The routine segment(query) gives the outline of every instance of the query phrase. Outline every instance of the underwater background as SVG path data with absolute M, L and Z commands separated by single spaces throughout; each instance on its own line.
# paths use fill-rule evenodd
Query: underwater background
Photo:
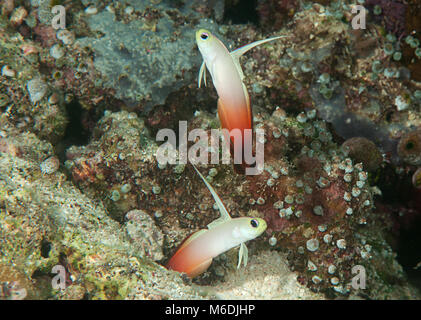
M 421 299 L 421 3 L 417 0 L 346 0 L 340 1 L 258 0 L 122 0 L 1 0 L 0 9 L 0 299 Z M 269 226 L 263 235 L 249 242 L 249 264 L 237 270 L 237 250 L 231 250 L 217 257 L 206 272 L 193 280 L 163 266 L 186 237 L 219 217 L 211 195 L 190 164 L 162 165 L 157 162 L 157 131 L 168 127 L 178 133 L 179 121 L 187 121 L 188 129 L 216 129 L 221 126 L 216 113 L 218 96 L 209 76 L 206 87 L 198 88 L 197 79 L 202 60 L 194 35 L 200 28 L 210 30 L 230 51 L 252 42 L 279 35 L 286 36 L 250 50 L 240 60 L 252 106 L 254 127 L 265 129 L 265 169 L 261 175 L 247 176 L 235 173 L 231 165 L 199 165 L 199 169 L 216 190 L 233 217 L 252 216 L 263 218 Z M 356 268 L 366 274 L 365 288 L 352 286 Z M 51 11 L 58 5 L 65 9 L 65 27 L 54 26 L 58 12 Z M 353 25 L 361 7 L 366 9 L 364 30 Z M 61 270 L 65 280 L 57 288 L 57 270 Z

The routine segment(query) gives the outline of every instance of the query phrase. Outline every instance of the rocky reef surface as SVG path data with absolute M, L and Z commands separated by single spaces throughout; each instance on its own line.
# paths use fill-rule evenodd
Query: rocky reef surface
M 300 1 L 264 0 L 250 8 L 248 1 L 156 1 L 97 1 L 3 0 L 0 9 L 0 299 L 250 299 L 420 299 L 421 158 L 421 10 L 417 1 L 406 1 Z M 221 197 L 232 217 L 253 216 L 264 218 L 268 226 L 264 234 L 249 243 L 249 264 L 238 270 L 236 248 L 216 258 L 206 273 L 192 280 L 163 266 L 187 235 L 204 228 L 220 215 L 211 195 L 190 164 L 160 165 L 155 157 L 160 146 L 155 134 L 164 127 L 178 131 L 180 121 L 187 121 L 188 128 L 209 131 L 220 126 L 216 113 L 217 96 L 209 77 L 207 88 L 197 88 L 197 76 L 201 61 L 193 35 L 198 28 L 208 28 L 231 50 L 251 42 L 280 34 L 285 37 L 253 49 L 240 59 L 252 104 L 255 128 L 265 129 L 265 169 L 259 176 L 236 175 L 231 165 L 201 165 L 197 166 Z M 367 7 L 366 29 L 352 29 L 353 10 L 358 4 Z M 67 28 L 56 30 L 51 23 L 55 4 L 65 7 Z M 354 270 L 366 271 L 366 288 L 353 288 Z M 54 285 L 57 278 L 56 266 L 61 266 L 65 276 L 61 288 Z

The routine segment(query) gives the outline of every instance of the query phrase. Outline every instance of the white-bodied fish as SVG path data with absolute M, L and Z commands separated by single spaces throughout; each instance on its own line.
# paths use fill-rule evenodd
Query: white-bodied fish
M 231 152 L 235 154 L 235 148 L 239 154 L 242 154 L 244 142 L 252 145 L 252 141 L 245 141 L 244 129 L 253 129 L 253 118 L 249 95 L 246 87 L 243 82 L 244 76 L 238 59 L 245 53 L 251 49 L 261 44 L 281 38 L 284 36 L 279 36 L 257 41 L 239 48 L 230 53 L 223 43 L 209 31 L 202 28 L 196 32 L 196 41 L 200 52 L 204 60 L 200 68 L 198 79 L 198 84 L 199 88 L 203 77 L 206 86 L 206 67 L 209 72 L 219 97 L 218 102 L 218 114 L 222 128 L 230 131 L 234 129 L 238 129 L 242 132 L 243 142 L 242 146 L 238 143 L 234 144 L 233 137 L 227 139 L 227 141 L 231 140 Z M 242 168 L 246 166 L 243 154 L 243 161 Z
M 248 259 L 248 251 L 245 242 L 253 239 L 259 236 L 266 230 L 267 226 L 266 221 L 260 218 L 248 217 L 231 218 L 227 210 L 219 197 L 213 188 L 206 180 L 194 165 L 193 166 L 210 191 L 217 205 L 221 215 L 219 218 L 207 225 L 207 229 L 203 229 L 196 232 L 187 238 L 180 246 L 176 252 L 167 263 L 166 268 L 186 273 L 190 277 L 194 277 L 204 272 L 210 265 L 214 258 L 230 249 L 240 245 L 238 267 L 239 268 L 242 261 L 245 267 Z

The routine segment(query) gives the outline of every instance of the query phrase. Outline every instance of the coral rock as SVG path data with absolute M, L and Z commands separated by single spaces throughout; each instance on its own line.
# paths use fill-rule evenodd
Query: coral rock
M 419 129 L 407 133 L 401 137 L 398 146 L 398 155 L 400 156 L 401 160 L 409 164 L 414 165 L 421 165 L 421 130 Z
M 370 171 L 374 171 L 378 169 L 383 160 L 382 155 L 375 144 L 371 141 L 366 138 L 362 137 L 356 137 L 346 140 L 342 145 L 342 147 L 346 153 L 357 163 L 361 162 L 366 170 Z

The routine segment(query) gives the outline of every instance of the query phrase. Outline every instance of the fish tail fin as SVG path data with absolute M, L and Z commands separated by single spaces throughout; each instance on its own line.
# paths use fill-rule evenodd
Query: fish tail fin
M 234 159 L 236 154 L 241 154 L 241 163 L 234 163 L 234 171 L 238 174 L 245 174 L 245 169 L 248 167 L 253 167 L 255 163 L 248 164 L 246 161 L 245 152 L 245 145 L 249 146 L 252 148 L 251 152 L 254 157 L 253 148 L 253 129 L 252 114 L 249 102 L 249 100 L 247 106 L 247 114 L 244 118 L 248 120 L 242 121 L 241 125 L 233 125 L 228 113 L 226 109 L 220 99 L 218 101 L 218 115 L 221 123 L 221 127 L 228 130 L 229 132 L 225 131 L 224 136 L 227 143 L 229 143 L 231 157 Z M 249 135 L 245 135 L 245 129 L 250 129 L 251 131 Z M 239 146 L 238 142 L 242 142 Z M 238 148 L 237 153 L 235 148 Z M 233 130 L 237 129 L 236 132 Z M 241 128 L 237 127 L 241 126 Z
M 243 176 L 246 172 L 246 168 L 251 168 L 256 166 L 255 153 L 254 147 L 252 147 L 252 150 L 251 150 L 253 162 L 251 163 L 247 163 L 246 158 L 245 148 L 243 147 L 242 150 L 242 163 L 240 164 L 233 164 L 234 170 L 237 174 L 242 174 Z M 254 146 L 253 141 L 252 135 L 252 133 L 250 138 L 252 141 L 246 141 L 247 137 L 244 136 L 244 133 L 243 136 L 243 146 L 247 145 L 245 144 L 251 145 L 249 146 Z M 232 157 L 234 158 L 234 150 L 232 140 L 230 141 L 231 147 L 230 149 Z

